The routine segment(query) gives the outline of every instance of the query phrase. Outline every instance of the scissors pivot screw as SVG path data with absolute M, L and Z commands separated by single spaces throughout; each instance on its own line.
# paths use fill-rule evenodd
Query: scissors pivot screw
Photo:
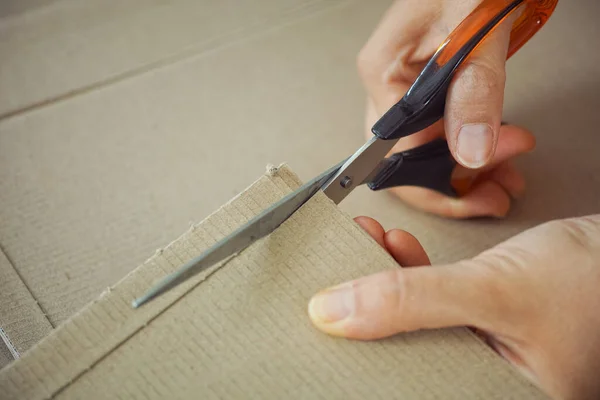
M 337 205 L 357 187 L 366 184 L 373 190 L 409 185 L 432 189 L 448 196 L 457 197 L 452 176 L 456 163 L 450 153 L 447 141 L 443 138 L 422 145 L 387 157 L 398 140 L 429 127 L 444 116 L 445 101 L 453 75 L 478 44 L 511 13 L 524 5 L 528 8 L 525 13 L 527 21 L 513 24 L 507 58 L 515 52 L 545 23 L 559 0 L 479 0 L 480 4 L 447 38 L 434 54 L 404 96 L 381 117 L 371 129 L 375 135 L 349 157 L 282 198 L 224 238 L 165 278 L 132 303 L 134 308 L 138 307 L 220 261 L 240 252 L 257 240 L 270 234 L 292 215 L 320 190 Z M 462 180 L 459 185 L 464 190 Z
M 340 185 L 344 188 L 347 188 L 352 185 L 352 178 L 348 176 L 346 176 L 340 181 Z

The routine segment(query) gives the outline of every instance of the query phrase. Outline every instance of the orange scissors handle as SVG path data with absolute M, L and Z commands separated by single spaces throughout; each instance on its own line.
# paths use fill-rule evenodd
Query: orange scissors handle
M 511 39 L 508 54 L 508 59 L 519 49 L 546 23 L 557 6 L 558 0 L 527 0 L 523 3 L 525 8 L 519 18 L 514 22 L 511 34 Z
M 484 27 L 497 17 L 501 15 L 499 24 L 516 13 L 521 13 L 513 24 L 507 58 L 509 58 L 516 52 L 533 36 L 537 33 L 550 17 L 556 7 L 559 0 L 483 0 L 461 23 L 447 38 L 440 48 L 444 47 L 438 58 L 440 64 L 447 61 L 455 54 Z
M 373 133 L 380 139 L 386 140 L 397 139 L 410 135 L 427 127 L 443 117 L 446 95 L 453 77 L 456 72 L 489 35 L 508 18 L 513 18 L 517 15 L 512 28 L 508 56 L 509 58 L 528 41 L 546 22 L 555 8 L 558 0 L 483 0 L 452 32 L 438 48 L 402 99 L 388 110 L 372 128 Z
M 439 47 L 403 98 L 386 112 L 373 126 L 372 131 L 377 138 L 386 141 L 393 141 L 413 134 L 431 125 L 443 117 L 447 93 L 453 77 L 458 69 L 492 32 L 508 19 L 513 22 L 507 56 L 508 59 L 525 44 L 547 21 L 557 5 L 558 0 L 483 0 L 454 30 Z M 469 188 L 471 179 L 457 178 L 454 173 L 456 162 L 452 157 L 445 140 L 439 140 L 404 152 L 398 153 L 385 160 L 384 166 L 369 185 L 371 189 L 376 190 L 405 185 L 427 187 L 452 196 L 464 194 Z

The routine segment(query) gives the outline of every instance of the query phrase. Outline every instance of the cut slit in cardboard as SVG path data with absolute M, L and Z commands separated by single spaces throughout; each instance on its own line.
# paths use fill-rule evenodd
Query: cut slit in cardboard
M 285 166 L 270 170 L 249 188 L 145 262 L 0 372 L 0 391 L 3 399 L 84 398 L 88 399 L 115 398 L 371 398 L 465 399 L 546 398 L 543 394 L 466 329 L 437 330 L 398 335 L 385 340 L 365 342 L 329 337 L 311 326 L 306 310 L 310 297 L 323 288 L 381 270 L 398 267 L 394 260 L 348 216 L 320 192 L 274 232 L 235 256 L 216 265 L 139 309 L 132 309 L 131 301 L 158 280 L 300 185 L 297 176 Z

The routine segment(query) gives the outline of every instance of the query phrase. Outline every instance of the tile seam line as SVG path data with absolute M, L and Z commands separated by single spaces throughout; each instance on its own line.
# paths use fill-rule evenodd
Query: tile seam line
M 8 254 L 3 245 L 0 242 L 0 251 L 6 259 L 12 268 L 15 273 L 23 284 L 41 312 L 52 328 L 52 329 L 56 328 L 54 324 L 49 318 L 46 311 L 42 305 L 41 305 L 29 286 L 22 275 L 16 267 L 15 263 Z
M 298 7 L 287 10 L 276 16 L 283 19 L 280 23 L 262 30 L 255 28 L 267 25 L 275 17 L 268 17 L 253 25 L 215 38 L 217 44 L 203 49 L 202 46 L 188 46 L 181 51 L 124 71 L 68 91 L 42 99 L 20 107 L 0 113 L 0 122 L 6 121 L 16 117 L 64 102 L 128 80 L 158 70 L 169 67 L 177 63 L 203 57 L 230 46 L 254 39 L 270 32 L 275 32 L 285 27 L 289 26 L 316 15 L 355 1 L 357 0 L 340 0 L 333 4 L 329 4 L 324 0 L 315 0 Z M 223 38 L 231 37 L 231 41 L 223 43 Z

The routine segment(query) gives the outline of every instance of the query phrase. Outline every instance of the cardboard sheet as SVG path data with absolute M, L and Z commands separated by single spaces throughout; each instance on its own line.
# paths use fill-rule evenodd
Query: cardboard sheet
M 48 334 L 53 329 L 43 311 L 21 279 L 18 273 L 2 251 L 0 249 L 0 302 L 1 306 L 0 319 L 0 369 L 9 362 L 20 357 L 20 355 Z
M 131 301 L 156 281 L 182 264 L 299 185 L 298 178 L 285 167 L 269 172 L 243 193 L 150 259 L 56 330 L 21 358 L 0 372 L 0 391 L 5 399 L 80 398 L 92 399 L 135 398 L 373 398 L 466 399 L 545 398 L 515 370 L 466 330 L 443 330 L 401 335 L 384 341 L 362 342 L 329 337 L 312 327 L 306 312 L 308 300 L 318 289 L 369 273 L 398 266 L 394 260 L 321 192 L 272 234 L 260 240 L 234 257 L 218 264 L 158 299 L 139 309 L 132 309 Z
M 356 3 L 342 9 L 337 2 L 328 3 L 328 11 L 298 16 L 295 24 L 262 24 L 259 31 L 223 46 L 98 89 L 0 120 L 0 243 L 54 326 L 59 325 L 123 276 L 155 250 L 172 240 L 193 221 L 198 221 L 251 183 L 268 163 L 291 161 L 305 180 L 346 156 L 361 142 L 360 118 L 348 119 L 349 111 L 362 108 L 362 93 L 354 68 L 356 54 L 384 7 Z M 113 28 L 122 33 L 128 49 L 137 49 L 126 22 Z M 238 9 L 231 12 L 231 29 L 250 18 Z M 65 79 L 75 79 L 77 74 L 65 72 L 70 68 L 85 73 L 76 66 L 77 52 L 63 70 Z M 50 29 L 67 29 L 53 19 L 40 17 L 38 23 Z M 14 74 L 7 82 L 26 91 L 27 81 Z M 112 56 L 98 56 L 92 60 L 99 68 L 107 68 Z M 197 24 L 198 35 L 210 35 L 213 25 Z M 44 52 L 21 62 L 32 69 Z M 21 51 L 13 47 L 2 60 L 20 57 Z M 117 8 L 126 7 L 122 1 L 105 3 Z M 55 82 L 38 71 L 36 79 Z M 51 33 L 44 39 L 62 41 Z M 164 34 L 175 34 L 171 27 L 167 25 Z M 0 104 L 13 97 L 1 95 Z M 73 26 L 70 35 L 82 33 Z M 120 19 L 111 19 L 105 23 L 117 24 Z
M 161 0 L 93 1 L 63 0 L 42 2 L 38 0 L 10 0 L 0 6 L 0 36 L 0 54 L 11 56 L 3 59 L 0 74 L 0 92 L 4 96 L 0 106 L 0 118 L 19 114 L 82 94 L 185 59 L 220 48 L 248 37 L 257 35 L 343 2 L 339 0 L 263 0 L 259 3 L 246 0 L 211 1 L 177 0 L 166 2 Z
M 15 358 L 9 347 L 3 340 L 1 343 L 0 341 L 0 369 L 8 365 L 13 361 L 15 360 Z
M 10 292 L 20 293 L 17 307 L 10 301 L 0 302 L 0 321 L 29 321 L 6 328 L 7 335 L 25 351 L 145 260 L 156 249 L 170 242 L 193 221 L 199 221 L 249 184 L 269 162 L 287 161 L 303 179 L 308 179 L 350 154 L 364 142 L 364 93 L 355 68 L 356 56 L 392 0 L 299 0 L 217 1 L 9 0 L 0 2 L 0 246 L 11 263 L 0 263 L 10 274 Z M 369 215 L 381 221 L 386 228 L 404 228 L 421 240 L 434 263 L 449 262 L 473 255 L 525 229 L 552 219 L 600 212 L 599 156 L 600 61 L 598 51 L 600 1 L 562 0 L 548 24 L 508 64 L 504 119 L 531 129 L 538 139 L 536 151 L 517 160 L 528 181 L 527 195 L 515 202 L 511 214 L 504 220 L 450 221 L 416 212 L 390 196 L 360 188 L 339 207 L 351 215 Z

